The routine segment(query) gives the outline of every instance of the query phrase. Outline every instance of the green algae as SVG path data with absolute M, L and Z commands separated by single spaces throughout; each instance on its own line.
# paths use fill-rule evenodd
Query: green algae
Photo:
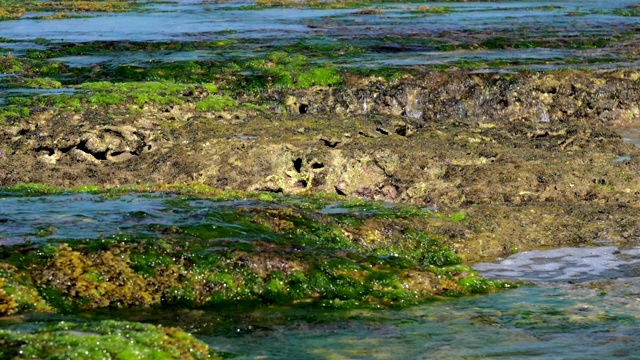
M 58 89 L 62 88 L 62 84 L 58 81 L 50 78 L 44 78 L 38 77 L 36 78 L 22 78 L 20 82 L 16 82 L 15 85 L 25 88 L 48 89 Z
M 209 95 L 205 98 L 199 101 L 195 105 L 195 109 L 205 111 L 219 111 L 237 106 L 237 101 L 228 96 Z
M 217 355 L 211 352 L 206 344 L 179 329 L 131 322 L 106 320 L 98 322 L 70 322 L 62 321 L 51 325 L 39 326 L 29 331 L 13 330 L 0 330 L 0 357 L 15 359 L 117 359 L 121 360 L 140 359 L 181 359 L 190 360 L 221 359 Z
M 319 65 L 311 64 L 308 58 L 302 54 L 292 55 L 286 52 L 274 52 L 258 59 L 239 61 L 230 65 L 223 71 L 243 75 L 236 77 L 236 82 L 226 85 L 229 90 L 236 91 L 242 89 L 247 93 L 257 92 L 272 89 L 281 90 L 293 88 L 308 88 L 315 85 L 322 86 L 334 86 L 342 83 L 342 78 L 332 64 L 326 63 Z
M 47 61 L 30 59 L 22 57 L 15 57 L 11 53 L 0 56 L 0 72 L 6 74 L 17 74 L 32 77 L 36 76 L 53 77 L 62 73 L 67 70 L 67 67 L 63 64 L 56 62 L 51 62 Z
M 316 86 L 341 88 L 352 82 L 373 76 L 381 77 L 389 82 L 420 72 L 411 68 L 380 67 L 375 69 L 343 68 L 345 64 L 334 65 L 325 61 L 336 56 L 343 58 L 358 57 L 377 48 L 383 49 L 387 42 L 409 47 L 434 47 L 440 51 L 463 49 L 515 49 L 548 48 L 591 49 L 607 47 L 630 36 L 621 34 L 605 37 L 591 36 L 568 39 L 558 36 L 539 39 L 525 34 L 524 38 L 515 39 L 507 36 L 496 36 L 471 44 L 433 39 L 415 39 L 385 38 L 382 45 L 379 39 L 359 40 L 347 46 L 321 41 L 302 41 L 292 44 L 265 47 L 271 51 L 251 58 L 226 55 L 219 61 L 197 61 L 151 62 L 144 65 L 112 65 L 69 68 L 61 62 L 44 59 L 67 54 L 86 54 L 94 52 L 122 51 L 166 49 L 181 51 L 216 47 L 212 42 L 166 43 L 145 46 L 141 43 L 111 42 L 54 47 L 46 50 L 29 50 L 26 58 L 17 58 L 10 55 L 0 56 L 0 70 L 18 76 L 3 83 L 8 87 L 71 90 L 58 93 L 9 95 L 6 99 L 6 105 L 0 112 L 0 121 L 4 123 L 27 118 L 37 109 L 51 109 L 57 112 L 65 111 L 80 112 L 93 108 L 104 108 L 112 114 L 142 114 L 144 106 L 161 107 L 183 105 L 201 112 L 213 111 L 218 112 L 238 108 L 253 112 L 264 112 L 271 108 L 286 107 L 286 97 L 273 93 L 310 88 Z M 548 64 L 548 59 L 530 59 L 521 58 L 506 60 L 458 60 L 443 64 L 428 65 L 424 68 L 440 71 L 514 67 Z M 612 57 L 577 59 L 570 58 L 554 60 L 555 65 L 594 64 L 612 62 Z
M 330 87 L 341 85 L 343 78 L 337 68 L 330 64 L 315 65 L 304 55 L 292 56 L 284 52 L 274 52 L 257 59 L 233 61 L 222 64 L 206 62 L 182 61 L 146 66 L 123 65 L 96 71 L 86 68 L 68 68 L 61 63 L 29 58 L 16 58 L 10 55 L 0 57 L 0 70 L 18 76 L 5 83 L 8 87 L 75 90 L 75 93 L 24 94 L 10 95 L 6 99 L 8 109 L 3 111 L 2 119 L 17 118 L 27 118 L 31 108 L 43 108 L 77 112 L 91 107 L 112 108 L 124 107 L 134 112 L 147 105 L 158 106 L 168 106 L 188 104 L 198 111 L 221 111 L 241 105 L 250 110 L 265 111 L 264 100 L 257 99 L 256 103 L 239 103 L 236 99 L 246 94 L 293 89 L 304 89 L 316 86 Z M 97 77 L 103 81 L 93 81 Z
M 1 261 L 33 281 L 27 284 L 35 288 L 50 305 L 65 313 L 79 309 L 134 307 L 158 305 L 205 306 L 223 306 L 240 303 L 317 304 L 324 306 L 372 306 L 403 305 L 426 301 L 436 297 L 480 292 L 481 287 L 487 291 L 494 291 L 507 285 L 499 282 L 461 282 L 471 271 L 455 267 L 462 260 L 436 236 L 411 228 L 411 218 L 442 220 L 425 211 L 414 208 L 395 216 L 392 209 L 378 202 L 350 201 L 344 203 L 344 209 L 357 212 L 349 216 L 365 216 L 362 221 L 339 221 L 344 215 L 321 214 L 308 205 L 301 207 L 281 206 L 287 202 L 262 194 L 250 194 L 252 199 L 262 198 L 267 204 L 244 199 L 238 202 L 213 202 L 207 207 L 200 208 L 197 222 L 191 224 L 151 225 L 150 229 L 158 236 L 139 236 L 121 235 L 97 239 L 67 240 L 47 240 L 32 244 L 0 247 Z M 177 211 L 186 211 L 202 200 L 190 196 L 165 202 Z M 386 233 L 374 229 L 387 227 L 390 221 L 394 228 L 392 232 Z M 52 192 L 56 189 L 33 187 L 37 190 Z M 306 203 L 298 198 L 291 203 Z M 21 191 L 28 192 L 30 187 L 22 187 Z
M 28 118 L 31 113 L 29 107 L 13 106 L 9 106 L 0 108 L 0 123 L 10 121 L 14 121 L 20 119 Z
M 611 11 L 612 14 L 620 16 L 631 17 L 635 17 L 640 16 L 640 6 L 636 6 L 634 7 L 630 6 L 630 7 L 623 9 L 616 9 Z
M 84 193 L 99 194 L 105 197 L 118 196 L 131 193 L 146 194 L 152 195 L 157 192 L 174 193 L 180 193 L 183 197 L 180 201 L 186 200 L 197 197 L 204 197 L 218 201 L 244 199 L 269 194 L 257 192 L 247 192 L 235 190 L 221 190 L 201 183 L 181 184 L 134 184 L 115 187 L 101 187 L 90 184 L 69 188 L 62 187 L 39 183 L 23 183 L 8 187 L 4 187 L 0 188 L 0 192 L 7 192 L 12 194 L 12 196 L 32 196 L 47 195 L 67 193 Z M 165 200 L 169 202 L 174 200 Z
M 413 13 L 422 14 L 446 14 L 450 13 L 454 11 L 451 7 L 445 6 L 417 6 L 414 8 L 408 7 L 409 12 Z
M 31 283 L 31 281 L 26 274 L 19 272 L 17 268 L 5 263 L 0 263 L 0 316 L 12 315 L 17 313 L 36 312 L 49 312 L 54 310 L 38 293 Z

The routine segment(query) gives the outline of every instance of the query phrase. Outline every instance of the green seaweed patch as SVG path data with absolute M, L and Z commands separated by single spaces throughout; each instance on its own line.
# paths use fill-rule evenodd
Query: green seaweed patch
M 470 275 L 462 279 L 458 283 L 465 294 L 483 294 L 494 293 L 504 289 L 508 289 L 514 287 L 513 283 L 502 281 L 496 280 L 492 280 L 484 278 L 476 274 L 474 275 Z
M 132 102 L 139 106 L 150 103 L 161 104 L 159 105 L 180 104 L 184 103 L 180 96 L 188 90 L 189 85 L 179 84 L 170 81 L 158 82 L 137 82 L 113 83 L 104 81 L 104 82 L 85 83 L 77 87 L 84 90 L 88 90 L 92 93 L 88 97 L 88 101 L 93 104 L 104 105 L 113 105 L 121 103 L 127 100 Z M 215 85 L 211 84 L 205 88 L 207 92 L 210 89 L 216 91 Z
M 12 74 L 21 73 L 25 70 L 23 63 L 20 59 L 15 57 L 11 54 L 9 54 L 0 56 L 0 72 L 4 74 Z
M 610 12 L 614 15 L 629 17 L 633 17 L 640 16 L 640 4 L 634 4 L 622 9 L 615 9 Z
M 64 192 L 65 190 L 62 188 L 46 184 L 36 183 L 29 183 L 25 184 L 18 184 L 11 187 L 1 189 L 4 191 L 22 195 L 46 195 L 59 194 Z
M 407 1 L 395 0 L 315 0 L 255 0 L 254 4 L 247 5 L 240 7 L 240 9 L 249 10 L 268 8 L 300 8 L 323 9 L 345 9 L 367 7 L 371 6 L 373 4 L 396 3 L 422 3 L 425 1 L 419 0 L 409 0 Z M 440 0 L 440 2 L 456 2 L 454 1 L 444 0 Z
M 342 82 L 342 78 L 335 68 L 329 64 L 325 67 L 313 68 L 301 73 L 297 77 L 297 84 L 299 88 L 308 88 L 314 86 L 332 86 L 338 84 Z
M 467 220 L 465 214 L 439 216 L 413 209 L 400 216 L 390 215 L 395 209 L 382 203 L 352 199 L 339 206 L 364 213 L 360 221 L 346 222 L 337 220 L 342 216 L 323 214 L 310 200 L 305 206 L 286 205 L 276 194 L 243 193 L 247 201 L 205 205 L 191 202 L 192 196 L 173 197 L 164 203 L 178 212 L 198 208 L 200 216 L 190 224 L 150 226 L 157 236 L 140 236 L 120 235 L 102 239 L 61 240 L 1 247 L 0 259 L 28 275 L 26 284 L 37 290 L 50 305 L 63 312 L 106 307 L 133 307 L 158 305 L 203 306 L 221 306 L 241 302 L 255 303 L 318 304 L 325 306 L 382 306 L 415 303 L 441 296 L 456 296 L 500 289 L 499 284 L 481 278 L 473 271 L 461 265 L 461 259 L 435 235 L 414 229 L 418 216 L 421 223 L 432 221 L 455 223 Z M 104 192 L 105 196 L 118 196 L 117 192 Z
M 453 221 L 454 222 L 461 222 L 467 219 L 467 214 L 463 212 L 458 212 L 454 213 L 449 216 L 449 220 Z
M 172 193 L 182 195 L 184 200 L 200 198 L 206 198 L 219 201 L 248 199 L 251 198 L 256 198 L 260 195 L 267 193 L 232 190 L 223 190 L 200 183 L 160 184 L 136 184 L 105 188 L 90 184 L 69 188 L 60 187 L 47 184 L 35 183 L 24 183 L 14 185 L 10 187 L 0 187 L 0 191 L 9 193 L 13 196 L 29 196 L 52 195 L 66 193 L 86 193 L 99 194 L 106 198 L 115 197 L 132 193 L 144 194 L 165 193 Z
M 227 66 L 226 73 L 235 74 L 235 78 L 226 86 L 229 90 L 236 92 L 241 90 L 246 93 L 261 92 L 267 90 L 284 90 L 294 88 L 308 88 L 312 86 L 335 86 L 342 83 L 343 79 L 336 68 L 330 62 L 319 65 L 313 65 L 305 55 L 292 55 L 286 52 L 274 52 L 262 58 L 236 62 Z
M 63 312 L 106 307 L 132 307 L 158 305 L 218 306 L 241 302 L 336 305 L 355 304 L 365 306 L 398 305 L 425 301 L 436 297 L 479 292 L 461 279 L 475 274 L 460 265 L 461 260 L 455 253 L 429 234 L 408 230 L 400 237 L 394 235 L 367 241 L 358 234 L 372 223 L 349 226 L 335 222 L 329 217 L 282 209 L 239 208 L 237 216 L 226 212 L 213 218 L 206 214 L 203 221 L 212 220 L 215 225 L 204 234 L 195 232 L 206 225 L 168 228 L 161 238 L 116 237 L 109 239 L 70 241 L 58 245 L 53 241 L 45 244 L 10 246 L 0 249 L 1 257 L 35 279 L 33 285 L 52 306 Z
M 448 6 L 431 6 L 419 5 L 414 8 L 408 7 L 407 10 L 412 13 L 421 14 L 437 14 L 441 15 L 446 14 L 453 12 L 452 8 Z
M 0 109 L 0 123 L 9 123 L 16 120 L 25 119 L 29 117 L 31 113 L 29 107 L 17 106 L 7 106 Z
M 130 322 L 106 320 L 98 322 L 61 322 L 45 326 L 41 325 L 27 331 L 11 330 L 0 330 L 0 341 L 1 347 L 0 354 L 3 358 L 22 359 L 117 359 L 121 360 L 138 359 L 180 359 L 189 360 L 222 359 L 211 351 L 206 344 L 180 329 Z
M 199 101 L 195 105 L 195 109 L 203 111 L 219 111 L 235 107 L 238 105 L 237 101 L 228 96 L 210 95 L 205 98 Z
M 6 316 L 18 313 L 35 312 L 50 312 L 54 310 L 39 294 L 33 286 L 28 274 L 9 264 L 4 263 L 0 263 L 0 316 Z
M 45 96 L 15 96 L 7 99 L 7 103 L 15 107 L 44 107 L 61 109 L 80 110 L 88 106 L 110 107 L 128 105 L 132 108 L 139 109 L 147 105 L 162 106 L 184 104 L 188 102 L 195 102 L 196 98 L 205 97 L 217 91 L 217 86 L 211 83 L 197 84 L 181 84 L 170 81 L 159 81 L 114 83 L 106 81 L 90 82 L 72 87 L 78 90 L 76 94 L 53 94 Z M 53 79 L 52 85 L 60 84 Z M 231 99 L 224 97 L 225 101 Z M 228 101 L 223 103 L 228 104 Z
M 432 211 L 431 210 L 416 206 L 401 204 L 394 204 L 373 200 L 365 200 L 358 198 L 353 198 L 345 201 L 337 201 L 332 204 L 334 211 L 338 210 L 340 216 L 351 214 L 357 216 L 372 217 L 390 219 L 412 217 L 428 217 L 432 215 Z M 341 214 L 339 209 L 345 209 Z
M 45 78 L 37 77 L 35 78 L 21 78 L 20 81 L 15 82 L 14 84 L 23 88 L 46 89 L 58 89 L 62 88 L 62 84 L 58 81 L 50 78 Z
M 78 43 L 43 43 L 48 47 L 45 49 L 26 49 L 25 58 L 34 59 L 48 59 L 60 57 L 81 55 L 112 55 L 119 52 L 144 52 L 161 51 L 184 52 L 198 50 L 216 49 L 236 43 L 235 40 L 217 40 L 215 41 L 198 41 L 188 42 L 184 41 L 164 42 L 160 41 L 156 42 L 126 41 L 97 41 Z
M 49 77 L 59 75 L 69 70 L 64 64 L 57 62 L 53 62 L 40 60 L 36 60 L 19 57 L 14 57 L 12 54 L 0 55 L 0 73 L 9 74 L 19 74 L 31 77 L 42 76 Z

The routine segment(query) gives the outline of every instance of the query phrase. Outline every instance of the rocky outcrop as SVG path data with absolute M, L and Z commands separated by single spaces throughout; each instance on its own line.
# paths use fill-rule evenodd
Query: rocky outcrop
M 528 236 L 526 226 L 543 226 L 547 233 L 562 237 L 564 242 L 611 238 L 618 242 L 637 239 L 637 223 L 629 215 L 637 213 L 640 200 L 640 150 L 625 141 L 612 130 L 616 126 L 640 123 L 638 105 L 640 81 L 636 71 L 597 72 L 559 71 L 547 73 L 489 74 L 433 73 L 386 82 L 374 79 L 351 79 L 345 89 L 309 89 L 279 95 L 292 113 L 304 109 L 303 114 L 264 113 L 242 109 L 216 113 L 176 107 L 168 111 L 146 108 L 146 113 L 133 115 L 108 108 L 93 108 L 77 114 L 46 111 L 0 128 L 0 186 L 38 182 L 67 187 L 89 184 L 112 186 L 142 183 L 201 183 L 223 189 L 256 190 L 297 194 L 324 192 L 424 205 L 444 209 L 466 209 L 484 215 L 488 223 L 479 226 L 510 228 L 513 236 Z M 564 209 L 590 209 L 574 220 L 585 224 L 578 240 L 559 216 L 543 225 L 544 215 L 529 216 L 528 212 L 557 214 L 556 205 Z M 503 219 L 516 216 L 520 227 L 506 226 Z M 604 212 L 609 217 L 592 223 Z M 539 236 L 532 236 L 532 243 L 543 241 Z M 576 212 L 566 210 L 565 218 Z

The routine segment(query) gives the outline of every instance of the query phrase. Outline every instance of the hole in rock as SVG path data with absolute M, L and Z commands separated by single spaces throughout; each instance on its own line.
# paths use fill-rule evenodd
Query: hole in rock
M 407 136 L 407 127 L 403 125 L 395 128 L 395 133 L 398 135 L 403 136 Z
M 79 150 L 92 155 L 97 159 L 100 160 L 107 160 L 107 151 L 98 152 L 94 152 L 86 147 L 87 141 L 85 140 L 86 141 L 81 141 L 75 148 Z
M 336 186 L 335 189 L 337 194 L 342 196 L 346 196 L 347 195 L 346 193 Z
M 306 188 L 308 183 L 307 182 L 306 180 L 298 180 L 294 185 L 295 188 Z
M 302 159 L 300 158 L 296 158 L 298 159 L 293 160 L 294 169 L 299 173 L 301 172 L 302 164 Z
M 299 105 L 299 113 L 302 114 L 306 114 L 308 112 L 309 106 L 306 104 L 303 104 Z
M 389 132 L 386 130 L 379 127 L 378 128 L 377 126 L 376 131 L 384 135 L 389 135 Z
M 48 157 L 49 156 L 53 156 L 55 152 L 54 148 L 43 146 L 36 148 L 36 152 L 38 152 L 38 153 L 43 151 L 47 152 Z
M 315 162 L 311 165 L 312 169 L 319 169 L 324 168 L 324 164 L 322 163 Z
M 65 154 L 72 150 L 77 145 L 73 145 L 69 146 L 62 148 L 59 149 L 61 152 Z
M 326 139 L 321 139 L 325 146 L 332 148 L 336 148 L 335 147 L 342 142 L 339 141 L 334 141 L 336 142 Z

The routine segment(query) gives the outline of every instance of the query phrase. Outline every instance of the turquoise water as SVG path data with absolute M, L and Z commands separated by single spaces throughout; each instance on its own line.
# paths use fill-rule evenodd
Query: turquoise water
M 611 284 L 616 289 L 603 296 L 599 290 L 568 288 L 524 287 L 501 294 L 438 302 L 402 310 L 358 311 L 338 314 L 275 310 L 265 310 L 261 313 L 241 317 L 225 332 L 208 335 L 206 329 L 195 333 L 214 347 L 240 355 L 238 359 L 284 359 L 288 358 L 311 359 L 463 359 L 524 358 L 557 359 L 632 358 L 640 352 L 640 328 L 638 292 L 638 281 Z M 328 320 L 332 316 L 338 320 Z

